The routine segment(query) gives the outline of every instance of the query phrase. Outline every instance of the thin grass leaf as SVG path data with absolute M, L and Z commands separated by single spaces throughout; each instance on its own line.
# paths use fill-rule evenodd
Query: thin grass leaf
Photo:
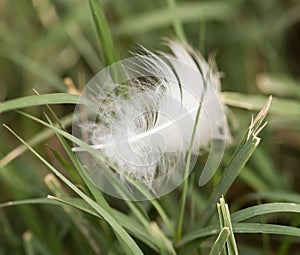
M 225 254 L 228 255 L 238 255 L 238 251 L 235 239 L 231 222 L 231 218 L 228 206 L 225 202 L 224 197 L 221 197 L 220 199 L 220 203 L 217 204 L 218 214 L 219 216 L 220 226 L 222 230 L 225 226 L 226 227 L 228 228 L 230 233 L 229 236 L 227 243 L 226 241 L 225 250 Z
M 241 171 L 238 177 L 241 180 L 247 184 L 248 186 L 257 191 L 261 191 L 268 190 L 269 186 L 265 181 L 260 178 L 253 170 L 253 169 L 248 166 L 245 166 L 243 171 Z
M 89 4 L 92 14 L 97 33 L 98 36 L 100 41 L 100 48 L 104 57 L 104 59 L 106 63 L 106 65 L 110 65 L 118 61 L 117 53 L 113 44 L 113 41 L 108 25 L 104 12 L 103 8 L 101 5 L 99 0 L 89 0 Z
M 18 65 L 34 74 L 41 79 L 46 82 L 50 85 L 63 92 L 67 90 L 67 87 L 57 75 L 47 68 L 42 65 L 43 64 L 38 63 L 14 49 L 2 43 L 0 43 L 0 55 L 4 57 Z
M 184 44 L 187 42 L 185 33 L 184 32 L 184 31 L 181 20 L 180 19 L 178 16 L 178 10 L 176 2 L 176 0 L 167 0 L 168 5 L 173 15 L 173 26 L 176 34 L 179 40 Z
M 233 229 L 235 233 L 260 233 L 271 234 L 284 235 L 289 236 L 300 237 L 300 229 L 296 227 L 289 226 L 285 226 L 273 224 L 250 223 L 233 223 Z
M 18 146 L 5 155 L 0 161 L 0 168 L 2 168 L 21 155 L 28 150 L 26 146 L 22 144 Z M 54 134 L 53 130 L 48 128 L 43 130 L 32 137 L 27 141 L 28 144 L 33 147 L 41 143 L 49 138 Z M 66 127 L 70 126 L 72 122 L 73 118 L 73 114 L 65 116 L 61 120 L 61 124 Z M 1 108 L 1 103 L 0 106 Z
M 250 223 L 232 223 L 234 234 L 242 233 L 240 234 L 263 234 L 261 233 L 270 234 L 285 235 L 287 236 L 300 237 L 300 229 L 296 227 L 289 226 L 285 226 L 273 224 Z M 215 226 L 211 226 L 209 227 L 201 228 L 184 236 L 181 240 L 175 247 L 180 247 L 186 244 L 198 239 L 215 235 L 219 234 L 219 227 Z
M 228 227 L 223 227 L 220 232 L 218 236 L 209 253 L 209 255 L 220 255 L 225 246 L 226 243 L 230 235 L 230 231 Z
M 258 134 L 264 126 L 262 123 L 266 116 L 268 112 L 272 98 L 271 96 L 267 101 L 264 107 L 258 114 L 254 120 L 252 120 L 251 124 L 247 132 L 242 140 L 240 144 L 237 148 L 229 164 L 225 170 L 223 177 L 215 188 L 208 201 L 207 206 L 204 212 L 203 221 L 204 224 L 207 224 L 215 210 L 214 206 L 222 195 L 226 193 L 245 165 L 246 163 L 254 152 L 260 141 L 260 138 L 257 136 Z
M 95 50 L 91 44 L 91 43 L 86 37 L 81 30 L 80 26 L 76 23 L 75 22 L 71 22 L 71 23 L 65 25 L 65 29 L 67 33 L 71 39 L 73 43 L 80 53 L 83 58 L 85 59 L 87 63 L 92 69 L 95 73 L 102 69 L 104 65 L 103 64 L 97 56 L 98 56 L 97 52 Z
M 139 254 L 139 255 L 143 254 L 139 247 L 137 245 L 134 241 L 116 220 L 105 210 L 98 204 L 86 195 L 80 190 L 64 176 L 55 168 L 50 164 L 39 154 L 31 147 L 20 137 L 13 131 L 8 127 L 6 126 L 9 131 L 20 141 L 25 145 L 27 146 L 29 150 L 41 160 L 51 171 L 67 185 L 77 194 L 81 197 L 93 208 L 107 221 L 116 232 L 119 236 L 128 246 L 133 254 Z
M 135 35 L 138 33 L 146 33 L 154 29 L 161 29 L 164 27 L 171 25 L 174 20 L 173 13 L 167 8 L 162 8 L 153 11 L 149 11 L 145 13 L 133 16 L 133 17 L 123 20 L 112 28 L 113 33 L 117 35 Z M 205 20 L 212 20 L 225 21 L 229 19 L 233 13 L 234 7 L 220 1 L 215 1 L 213 2 L 186 2 L 178 3 L 177 8 L 177 17 L 182 23 L 195 22 L 202 21 L 205 17 Z M 203 13 L 204 16 L 200 15 Z
M 220 232 L 220 226 L 214 225 L 216 226 L 212 226 L 200 228 L 183 236 L 179 242 L 175 244 L 176 249 L 177 248 L 181 247 L 198 239 L 205 238 L 218 235 Z
M 236 208 L 240 208 L 252 201 L 259 201 L 278 202 L 287 202 L 300 204 L 300 195 L 297 193 L 285 191 L 271 191 L 273 192 L 265 191 L 255 193 L 251 193 L 247 195 L 242 197 L 235 202 L 235 206 Z
M 37 106 L 48 104 L 77 104 L 78 102 L 79 96 L 77 95 L 65 93 L 54 93 L 50 94 L 36 95 L 27 96 L 15 99 L 0 103 L 0 114 L 7 111 L 19 109 L 28 107 Z
M 238 222 L 242 221 L 258 216 L 272 213 L 276 213 L 280 212 L 285 213 L 291 212 L 296 213 L 300 213 L 300 204 L 290 203 L 270 203 L 266 204 L 258 205 L 243 209 L 239 211 L 232 214 L 231 218 L 233 222 Z
M 64 158 L 60 153 L 50 146 L 47 147 L 51 150 L 51 151 L 55 157 L 60 163 L 61 165 L 70 177 L 71 177 L 72 181 L 78 185 L 82 184 L 82 180 L 81 180 L 80 176 L 75 170 Z
M 176 242 L 180 241 L 181 236 L 182 232 L 184 213 L 185 205 L 187 197 L 188 185 L 188 178 L 191 159 L 193 147 L 196 135 L 198 123 L 199 122 L 200 114 L 202 109 L 202 105 L 204 100 L 205 91 L 203 91 L 199 104 L 197 111 L 194 125 L 191 138 L 189 150 L 188 149 L 187 156 L 186 165 L 184 173 L 184 180 L 182 186 L 182 193 L 180 198 L 179 211 L 179 215 L 177 223 L 176 233 L 175 240 Z M 208 82 L 206 78 L 203 79 L 204 84 L 204 88 L 206 91 L 207 86 L 206 82 Z M 209 74 L 204 74 L 207 75 Z
M 249 110 L 254 111 L 260 110 L 263 106 L 265 101 L 267 100 L 267 96 L 255 95 L 244 94 L 233 92 L 223 92 L 222 94 L 223 102 L 228 105 L 240 108 Z M 270 114 L 277 114 L 285 117 L 285 118 L 289 117 L 293 118 L 300 117 L 300 102 L 297 100 L 286 99 L 273 97 L 272 104 L 270 108 Z
M 258 87 L 262 93 L 267 94 L 273 94 L 280 97 L 287 97 L 300 98 L 300 92 L 299 83 L 291 78 L 287 76 L 273 74 L 263 73 L 262 73 L 257 76 L 256 81 Z

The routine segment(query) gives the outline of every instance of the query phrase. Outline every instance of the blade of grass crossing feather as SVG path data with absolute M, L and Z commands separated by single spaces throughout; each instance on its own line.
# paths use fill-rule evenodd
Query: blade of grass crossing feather
M 20 98 L 14 99 L 4 102 L 0 103 L 0 113 L 6 112 L 7 111 L 19 109 L 28 107 L 37 106 L 48 104 L 77 104 L 78 102 L 79 96 L 77 95 L 65 93 L 53 93 L 51 94 L 35 95 L 27 96 Z
M 93 208 L 107 221 L 116 232 L 119 236 L 127 245 L 133 254 L 139 254 L 139 255 L 143 254 L 139 247 L 137 245 L 134 241 L 115 219 L 114 217 L 110 215 L 107 211 L 93 200 L 86 195 L 80 190 L 64 176 L 55 168 L 50 164 L 39 154 L 31 147 L 20 137 L 12 130 L 7 126 L 5 126 L 16 138 L 29 148 L 29 150 L 43 162 L 50 170 L 68 186 L 77 194 L 81 197 Z
M 103 8 L 101 5 L 99 0 L 89 0 L 89 4 L 92 14 L 97 33 L 98 36 L 100 41 L 101 46 L 100 47 L 106 63 L 108 65 L 110 65 L 118 61 L 117 53 L 113 44 L 113 41 L 108 25 L 104 12 Z
M 182 193 L 180 198 L 179 211 L 179 215 L 177 223 L 177 227 L 175 235 L 175 241 L 177 242 L 180 240 L 182 232 L 183 223 L 185 206 L 187 196 L 188 186 L 188 179 L 190 164 L 190 162 L 192 154 L 192 149 L 194 142 L 198 124 L 199 120 L 200 112 L 201 112 L 203 99 L 204 99 L 205 91 L 203 91 L 199 104 L 199 106 L 197 112 L 192 134 L 191 138 L 190 145 L 187 156 L 186 165 L 184 172 L 184 180 L 182 186 Z M 204 89 L 206 86 L 205 87 L 206 82 L 206 79 L 203 79 L 204 85 Z
M 71 150 L 69 146 L 60 135 L 64 136 L 67 139 L 76 143 L 82 147 L 88 152 L 97 158 L 99 158 L 99 153 L 94 149 L 80 140 L 73 136 L 61 130 L 56 127 L 45 122 L 26 113 L 20 112 L 19 113 L 48 127 L 52 128 L 57 134 L 60 141 L 67 152 L 72 161 L 74 165 L 94 196 L 97 201 L 108 210 L 110 208 L 105 199 L 104 199 L 102 194 L 88 178 L 80 166 L 77 159 L 74 154 Z M 144 195 L 149 198 L 150 201 L 156 209 L 168 228 L 170 233 L 173 233 L 173 226 L 170 220 L 163 209 L 157 201 L 153 199 L 150 200 L 150 196 L 146 190 L 141 189 Z M 120 190 L 124 192 L 125 199 L 128 192 L 124 189 L 123 185 L 119 185 Z M 100 157 L 101 160 L 105 161 L 105 157 Z M 118 181 L 113 183 L 119 183 Z M 115 177 L 115 175 L 112 176 Z M 116 166 L 111 166 L 114 167 Z
M 171 12 L 172 12 L 173 22 L 173 26 L 176 34 L 179 40 L 184 44 L 187 42 L 183 27 L 177 11 L 176 0 L 167 0 L 167 2 Z
M 91 182 L 82 169 L 79 164 L 77 158 L 75 158 L 74 154 L 71 150 L 71 149 L 68 145 L 65 140 L 60 134 L 56 132 L 56 134 L 61 143 L 68 154 L 75 167 L 89 189 L 98 203 L 102 204 L 107 210 L 111 210 L 110 206 L 109 205 L 104 198 L 100 190 L 92 183 Z M 126 201 L 131 210 L 137 215 L 140 220 L 145 226 L 149 225 L 148 222 L 134 205 L 134 204 L 129 201 Z M 49 119 L 48 117 L 48 122 L 53 125 Z M 126 198 L 125 194 L 124 193 L 124 198 Z M 118 191 L 122 192 L 124 191 L 120 190 Z
M 78 170 L 82 178 L 84 178 L 86 184 L 87 183 L 88 183 L 88 187 L 93 191 L 93 195 L 96 195 L 95 192 L 97 193 L 97 197 L 96 200 L 99 204 L 103 206 L 104 209 L 108 212 L 112 214 L 111 209 L 109 205 L 102 195 L 102 193 L 98 190 L 99 191 L 94 190 L 96 189 L 93 184 L 89 181 L 84 172 L 84 170 L 83 172 L 80 166 L 78 169 Z M 128 248 L 126 243 L 117 235 L 117 237 L 126 254 L 131 254 L 131 253 Z M 68 152 L 72 153 L 69 147 L 62 137 L 56 132 L 57 135 L 61 143 L 64 144 L 64 148 L 67 149 L 68 146 Z M 47 106 L 51 113 L 53 114 L 54 118 L 58 119 L 54 112 L 52 110 L 49 106 Z M 53 126 L 53 124 L 48 116 L 45 114 L 46 117 L 49 123 L 49 124 Z
M 230 233 L 228 240 L 226 243 L 225 248 L 225 254 L 228 255 L 238 255 L 238 252 L 234 235 L 231 222 L 230 214 L 228 206 L 225 202 L 224 198 L 223 197 L 220 199 L 220 203 L 217 204 L 217 206 L 219 217 L 220 225 L 221 229 L 225 227 L 226 227 L 229 229 Z
M 203 215 L 203 224 L 207 224 L 215 210 L 214 206 L 222 195 L 226 193 L 245 165 L 251 156 L 254 152 L 260 141 L 260 138 L 257 136 L 265 124 L 261 125 L 268 112 L 272 98 L 270 97 L 263 108 L 258 114 L 255 119 L 253 119 L 246 134 L 242 139 L 240 144 L 234 154 L 229 164 L 226 168 L 223 176 L 219 183 L 218 183 L 210 197 Z
M 230 236 L 230 231 L 228 227 L 223 227 L 220 232 L 220 233 L 217 238 L 211 249 L 209 253 L 209 255 L 220 255 L 222 251 L 224 248 L 229 236 Z
M 74 154 L 61 135 L 56 132 L 57 135 L 60 141 L 70 157 L 73 162 L 76 166 L 78 171 L 83 179 L 84 179 L 90 190 L 98 202 L 103 205 L 104 204 L 106 209 L 110 211 L 111 209 L 99 190 L 91 183 L 82 170 L 78 163 L 78 161 L 74 156 Z M 121 195 L 122 193 L 123 195 L 126 203 L 145 228 L 144 232 L 145 231 L 149 233 L 151 236 L 152 232 L 150 228 L 149 222 L 145 217 L 140 211 L 138 207 L 132 202 L 128 200 L 127 199 L 126 193 L 122 189 L 118 189 Z M 167 254 L 168 250 L 165 250 L 165 246 L 159 246 L 160 250 L 162 254 Z M 156 236 L 152 236 L 154 237 L 152 238 L 156 240 L 155 244 L 159 244 L 159 240 L 157 240 Z M 54 116 L 57 118 L 55 114 L 50 107 L 48 107 Z M 49 123 L 53 126 L 53 125 L 48 117 L 46 116 L 48 120 Z M 160 210 L 161 208 L 159 205 L 158 209 Z M 166 236 L 163 240 L 167 240 Z M 171 250 L 172 254 L 175 252 Z M 118 181 L 117 181 L 113 183 L 118 183 Z M 124 188 L 123 186 L 120 187 Z
M 97 189 L 91 182 L 87 177 L 86 175 L 80 166 L 77 159 L 74 154 L 71 150 L 70 147 L 65 140 L 58 131 L 60 129 L 54 129 L 54 126 L 46 114 L 46 117 L 48 121 L 50 126 L 49 127 L 53 129 L 57 136 L 60 142 L 67 153 L 72 162 L 81 178 L 87 186 L 93 196 L 99 204 L 103 206 L 103 208 L 104 208 L 109 211 L 111 209 L 107 202 L 104 198 L 100 190 Z M 55 113 L 51 110 L 53 115 L 55 116 Z M 36 120 L 36 118 L 33 119 Z
M 86 178 L 85 174 L 82 170 L 74 156 L 70 148 L 61 136 L 57 133 L 58 138 L 69 155 L 74 164 L 77 166 L 77 170 L 81 173 L 81 177 L 84 178 L 85 182 L 96 199 L 98 198 L 98 202 L 102 204 L 104 203 L 107 210 L 111 210 L 110 209 L 109 205 L 103 197 L 101 192 Z M 121 195 L 123 194 L 126 203 L 131 210 L 139 220 L 145 228 L 145 231 L 152 235 L 153 239 L 156 240 L 155 244 L 160 244 L 160 240 L 157 239 L 157 236 L 153 236 L 150 227 L 149 222 L 134 203 L 128 200 L 126 194 L 123 189 L 118 189 Z M 168 223 L 171 224 L 168 218 L 166 218 L 165 213 L 156 200 L 151 201 L 154 205 L 154 206 L 162 216 L 162 219 Z M 159 247 L 162 254 L 169 254 L 169 252 L 176 254 L 174 250 L 170 249 L 171 245 L 161 245 L 157 247 Z M 165 244 L 167 239 L 168 240 L 166 236 L 164 236 L 163 240 Z M 49 123 L 53 125 L 48 117 L 47 118 Z M 56 114 L 49 108 L 53 115 Z M 165 234 L 161 230 L 161 236 Z M 142 192 L 147 195 L 146 191 Z M 113 183 L 119 183 L 117 181 Z

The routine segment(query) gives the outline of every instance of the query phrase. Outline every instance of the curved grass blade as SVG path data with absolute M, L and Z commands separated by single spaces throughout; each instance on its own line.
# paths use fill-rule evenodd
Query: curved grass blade
M 77 104 L 78 102 L 79 96 L 77 95 L 65 93 L 54 93 L 52 94 L 33 95 L 14 99 L 0 103 L 0 114 L 7 111 L 19 109 L 28 107 L 37 106 L 48 104 Z
M 106 210 L 85 194 L 71 182 L 64 176 L 55 168 L 50 164 L 39 154 L 20 137 L 12 130 L 9 127 L 5 126 L 18 140 L 28 147 L 28 149 L 44 163 L 50 170 L 77 194 L 81 197 L 106 220 L 122 240 L 126 243 L 132 254 L 135 254 L 142 255 L 143 253 L 140 249 L 135 242 L 124 229 L 116 220 L 113 216 L 109 214 Z
M 258 205 L 243 209 L 237 212 L 231 214 L 231 220 L 234 222 L 238 222 L 246 220 L 251 218 L 254 217 L 266 214 L 282 212 L 283 213 L 293 212 L 294 213 L 300 213 L 300 204 L 290 203 L 267 203 L 269 204 L 264 204 Z

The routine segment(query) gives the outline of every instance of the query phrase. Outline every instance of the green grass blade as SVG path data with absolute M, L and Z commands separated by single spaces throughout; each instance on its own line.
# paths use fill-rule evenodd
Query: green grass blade
M 2 168 L 8 164 L 16 158 L 21 155 L 28 150 L 26 146 L 22 144 L 18 146 L 5 155 L 0 161 L 0 168 Z M 33 147 L 39 144 L 49 138 L 55 133 L 52 129 L 47 128 L 38 133 L 31 138 L 27 141 L 28 144 Z M 73 118 L 73 114 L 65 116 L 61 120 L 61 124 L 66 127 L 68 127 L 72 122 Z
M 21 142 L 28 147 L 28 149 L 44 163 L 51 171 L 67 185 L 77 194 L 81 197 L 93 208 L 107 221 L 118 235 L 127 245 L 132 252 L 133 254 L 137 254 L 139 255 L 143 254 L 139 247 L 137 245 L 134 241 L 123 228 L 115 219 L 112 215 L 111 215 L 98 204 L 93 200 L 86 195 L 72 183 L 55 168 L 50 164 L 39 154 L 31 147 L 20 137 L 13 131 L 8 127 L 6 126 L 9 131 Z
M 220 255 L 221 253 L 224 248 L 229 236 L 230 236 L 230 231 L 228 227 L 224 227 L 220 232 L 220 233 L 217 238 L 211 249 L 209 253 L 209 255 Z
M 235 234 L 241 233 L 242 234 L 263 234 L 261 233 L 270 234 L 283 235 L 296 237 L 300 237 L 300 229 L 296 227 L 289 226 L 285 226 L 273 224 L 250 223 L 233 223 L 232 226 Z M 201 228 L 184 236 L 181 241 L 175 246 L 180 247 L 188 243 L 198 239 L 216 235 L 220 232 L 219 227 L 215 226 L 211 226 L 209 227 Z
M 238 251 L 235 239 L 231 222 L 231 218 L 228 206 L 225 202 L 224 197 L 220 198 L 220 203 L 217 204 L 217 206 L 219 217 L 220 225 L 221 229 L 225 227 L 227 227 L 228 228 L 230 233 L 229 236 L 228 240 L 226 243 L 225 248 L 226 246 L 225 252 L 226 250 L 226 255 L 238 255 Z
M 146 33 L 154 29 L 161 29 L 168 26 L 172 24 L 174 20 L 173 13 L 167 8 L 162 8 L 156 10 L 133 16 L 133 17 L 123 20 L 112 28 L 113 33 L 117 35 L 135 35 L 138 33 Z M 203 19 L 208 20 L 212 20 L 225 21 L 230 19 L 234 11 L 233 7 L 221 1 L 216 1 L 210 2 L 184 2 L 178 3 L 177 8 L 178 19 L 183 23 L 203 21 Z M 202 12 L 204 16 L 201 15 Z
M 186 166 L 184 172 L 184 178 L 182 186 L 182 193 L 180 198 L 179 209 L 179 217 L 178 217 L 175 240 L 177 242 L 179 242 L 181 237 L 183 224 L 184 214 L 188 188 L 188 181 L 189 171 L 192 153 L 192 150 L 197 130 L 200 114 L 202 109 L 202 105 L 204 97 L 206 91 L 204 91 L 200 100 L 196 115 L 196 117 L 193 129 L 190 143 L 189 148 L 187 155 Z M 206 79 L 203 79 L 204 84 L 205 86 L 203 87 L 206 87 Z
M 38 63 L 26 56 L 12 48 L 11 48 L 6 45 L 2 43 L 0 43 L 0 56 L 2 56 L 18 65 L 34 74 L 41 79 L 62 92 L 67 90 L 67 86 L 63 83 L 62 79 L 50 70 L 42 65 L 43 64 Z
M 296 203 L 300 204 L 300 197 L 299 193 L 283 191 L 273 191 L 271 192 L 262 192 L 251 194 L 250 194 L 243 199 L 243 200 L 248 201 L 259 200 L 263 200 L 287 202 Z
M 272 98 L 270 97 L 262 110 L 258 114 L 256 118 L 252 121 L 248 131 L 245 135 L 233 156 L 228 166 L 225 170 L 224 174 L 222 178 L 215 188 L 208 201 L 207 206 L 204 213 L 203 219 L 203 223 L 207 224 L 215 210 L 215 205 L 218 201 L 221 196 L 226 193 L 243 168 L 246 163 L 254 152 L 260 141 L 260 138 L 256 136 L 260 131 L 263 126 L 262 123 L 268 112 Z
M 48 104 L 77 104 L 78 102 L 79 96 L 77 95 L 65 93 L 54 93 L 50 94 L 36 95 L 27 96 L 15 99 L 0 103 L 0 114 L 7 111 L 19 109 L 28 107 L 37 106 Z
M 104 12 L 103 8 L 101 5 L 99 0 L 89 0 L 89 4 L 92 14 L 97 33 L 98 36 L 101 44 L 100 48 L 104 57 L 104 59 L 107 65 L 110 65 L 118 61 L 117 53 L 113 44 L 113 41 L 108 25 Z
M 186 38 L 182 24 L 182 23 L 179 17 L 178 16 L 178 9 L 176 4 L 176 0 L 167 0 L 167 2 L 171 12 L 172 12 L 173 20 L 173 26 L 176 34 L 180 41 L 184 44 L 187 42 Z
M 261 109 L 267 99 L 267 96 L 257 95 L 252 95 L 233 92 L 223 92 L 222 94 L 223 102 L 228 105 L 244 109 L 256 111 Z M 285 118 L 290 117 L 297 118 L 295 117 L 300 117 L 300 104 L 299 100 L 286 99 L 273 97 L 272 104 L 270 108 L 270 114 L 278 114 L 285 117 Z
M 258 205 L 243 209 L 239 211 L 232 214 L 231 218 L 233 222 L 238 222 L 246 220 L 250 218 L 266 214 L 275 213 L 280 213 L 278 212 L 286 213 L 291 212 L 296 213 L 300 213 L 300 204 L 290 203 L 270 203 L 266 204 Z
M 271 224 L 251 223 L 233 223 L 233 229 L 235 233 L 254 233 L 254 234 L 258 233 L 271 234 L 284 235 L 289 236 L 300 237 L 300 230 L 298 227 L 286 226 Z

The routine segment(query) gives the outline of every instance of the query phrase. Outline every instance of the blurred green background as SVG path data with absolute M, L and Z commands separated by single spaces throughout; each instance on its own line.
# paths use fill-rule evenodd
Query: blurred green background
M 241 197 L 254 191 L 261 192 L 271 192 L 275 191 L 294 193 L 300 192 L 300 110 L 299 106 L 300 88 L 300 0 L 268 0 L 178 1 L 176 15 L 182 23 L 188 42 L 207 58 L 211 53 L 215 53 L 218 68 L 223 73 L 222 84 L 222 91 L 242 93 L 236 101 L 248 100 L 255 105 L 260 99 L 252 95 L 273 95 L 277 98 L 272 107 L 268 126 L 262 133 L 263 141 L 243 172 L 227 194 L 227 200 L 234 205 Z M 73 82 L 80 92 L 88 80 L 105 66 L 89 8 L 88 1 L 76 0 L 0 0 L 0 102 L 15 98 L 34 94 L 32 88 L 41 93 L 68 92 Z M 85 242 L 75 230 L 70 220 L 59 207 L 32 205 L 0 209 L 0 254 L 24 254 L 22 235 L 28 230 L 33 233 L 45 254 L 93 254 L 85 248 Z M 116 48 L 121 58 L 126 58 L 141 45 L 153 50 L 165 50 L 163 38 L 176 38 L 173 26 L 174 14 L 165 0 L 107 0 L 102 2 Z M 12 159 L 19 153 L 19 149 L 6 156 L 19 145 L 18 141 L 1 126 L 0 131 L 0 202 L 37 197 L 45 197 L 49 192 L 43 178 L 49 170 L 28 152 L 22 153 L 18 158 Z M 14 112 L 0 114 L 0 122 L 8 125 L 26 140 L 40 132 L 43 128 Z M 237 108 L 230 107 L 229 116 L 234 140 L 238 141 L 248 126 L 253 112 Z M 37 149 L 53 164 L 60 168 L 57 161 L 46 147 L 45 142 L 60 151 L 60 145 L 54 137 L 37 145 Z M 59 118 L 73 112 L 73 105 L 58 105 L 53 107 Z M 43 111 L 47 111 L 46 107 L 33 107 L 26 110 L 36 116 L 43 118 Z M 255 236 L 245 238 L 241 235 L 242 245 L 254 246 L 259 238 Z M 300 242 L 296 239 L 284 254 L 294 254 Z M 272 221 L 290 224 L 284 216 Z M 270 249 L 276 254 L 276 238 Z M 300 219 L 295 217 L 292 224 L 299 225 Z M 232 153 L 229 147 L 228 156 Z M 216 180 L 221 176 L 218 172 Z

